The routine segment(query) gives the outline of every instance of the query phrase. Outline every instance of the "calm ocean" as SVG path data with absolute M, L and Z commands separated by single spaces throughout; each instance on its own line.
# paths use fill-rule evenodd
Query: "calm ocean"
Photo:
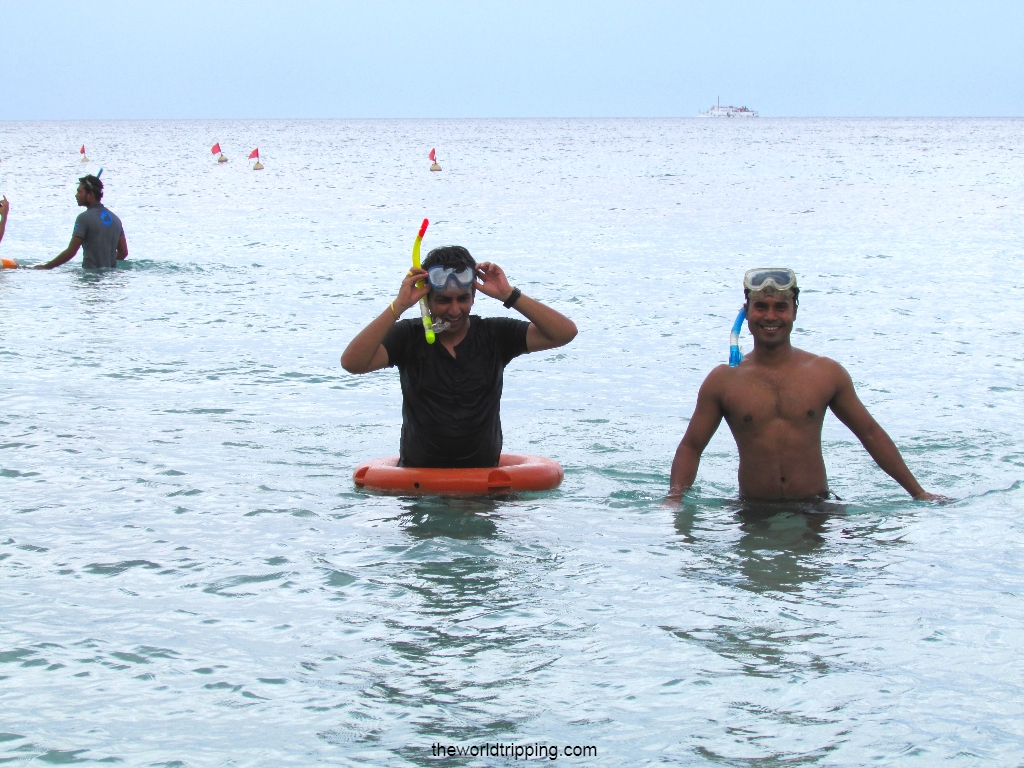
M 89 275 L 76 263 L 50 272 L 0 272 L 0 763 L 115 762 L 136 767 L 522 765 L 510 757 L 462 757 L 443 763 L 431 746 L 557 745 L 559 765 L 1016 765 L 1024 753 L 1024 526 L 1024 353 L 1022 347 L 1024 120 L 759 120 L 571 120 L 0 123 L 0 190 L 13 204 L 0 255 L 31 265 L 56 256 L 71 238 L 77 175 L 103 167 L 107 205 L 123 219 L 132 257 L 124 269 Z M 337 361 L 348 340 L 395 296 L 421 218 L 432 220 L 423 247 L 455 243 L 503 266 L 514 285 L 575 319 L 581 334 L 568 347 L 515 360 L 506 371 L 502 413 L 506 450 L 555 457 L 567 471 L 560 490 L 508 500 L 418 500 L 356 493 L 350 473 L 362 459 L 396 453 L 401 419 L 397 372 L 348 376 Z M 841 361 L 925 488 L 958 499 L 948 507 L 913 503 L 830 414 L 823 433 L 831 485 L 844 501 L 818 509 L 753 510 L 737 505 L 736 450 L 725 424 L 704 455 L 696 488 L 678 512 L 661 506 L 671 460 L 706 372 L 726 359 L 744 271 L 753 266 L 792 266 L 803 289 L 794 343 Z M 254 173 L 243 158 L 258 145 L 266 170 Z M 478 314 L 514 314 L 480 296 Z M 566 756 L 564 747 L 595 747 L 597 757 Z M 208 148 L 217 141 L 231 160 L 218 166 Z M 428 172 L 432 146 L 444 171 Z

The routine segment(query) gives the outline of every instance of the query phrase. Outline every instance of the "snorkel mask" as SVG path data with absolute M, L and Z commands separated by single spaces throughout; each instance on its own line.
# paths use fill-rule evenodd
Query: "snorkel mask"
M 796 275 L 792 270 L 784 268 L 759 268 L 746 271 L 744 278 L 744 287 L 751 292 L 749 298 L 758 299 L 771 295 L 781 295 L 791 297 L 795 296 L 794 289 L 797 289 Z
M 466 288 L 472 285 L 475 277 L 475 271 L 473 267 L 467 266 L 462 268 L 448 267 L 438 265 L 430 268 L 427 272 L 429 285 L 434 290 L 443 291 L 453 282 L 457 288 Z
M 749 291 L 748 300 L 757 300 L 770 296 L 777 296 L 795 299 L 798 288 L 795 272 L 786 268 L 759 268 L 748 270 L 744 276 L 744 288 Z M 737 316 L 730 334 L 730 346 L 729 367 L 738 367 L 742 361 L 743 357 L 739 347 L 739 334 L 746 316 L 746 302 Z

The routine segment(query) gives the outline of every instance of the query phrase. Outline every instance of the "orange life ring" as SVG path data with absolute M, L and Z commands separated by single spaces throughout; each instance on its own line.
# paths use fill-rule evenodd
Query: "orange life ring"
M 2 258 L 0 261 L 0 268 L 7 269 L 14 269 L 19 267 L 18 263 L 15 260 L 7 258 Z
M 539 456 L 512 454 L 501 454 L 498 466 L 486 468 L 425 468 L 397 467 L 398 457 L 377 458 L 363 463 L 355 470 L 353 479 L 357 488 L 413 494 L 446 494 L 484 495 L 507 493 L 517 491 L 542 491 L 557 488 L 563 480 L 564 472 L 558 461 Z

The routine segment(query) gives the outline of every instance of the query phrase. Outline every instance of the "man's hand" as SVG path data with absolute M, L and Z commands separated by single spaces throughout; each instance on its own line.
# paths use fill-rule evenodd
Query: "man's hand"
M 922 492 L 914 496 L 914 500 L 920 501 L 935 502 L 941 504 L 953 503 L 954 499 L 943 495 L 930 493 L 923 490 Z
M 427 274 L 425 270 L 412 268 L 407 273 L 403 280 L 398 294 L 394 302 L 395 311 L 400 315 L 418 303 L 420 299 L 428 294 L 430 289 L 427 283 Z M 421 288 L 417 288 L 415 284 L 419 280 L 423 281 Z
M 512 293 L 512 289 L 502 269 L 496 264 L 489 262 L 478 263 L 476 270 L 477 280 L 476 286 L 479 291 L 490 297 L 503 302 L 507 300 Z

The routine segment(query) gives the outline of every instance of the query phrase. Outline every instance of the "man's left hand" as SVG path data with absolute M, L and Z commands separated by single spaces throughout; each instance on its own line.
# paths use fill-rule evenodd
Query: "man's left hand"
M 511 295 L 512 289 L 502 269 L 496 264 L 489 262 L 478 263 L 476 270 L 477 280 L 476 286 L 478 290 L 488 296 L 503 302 Z

